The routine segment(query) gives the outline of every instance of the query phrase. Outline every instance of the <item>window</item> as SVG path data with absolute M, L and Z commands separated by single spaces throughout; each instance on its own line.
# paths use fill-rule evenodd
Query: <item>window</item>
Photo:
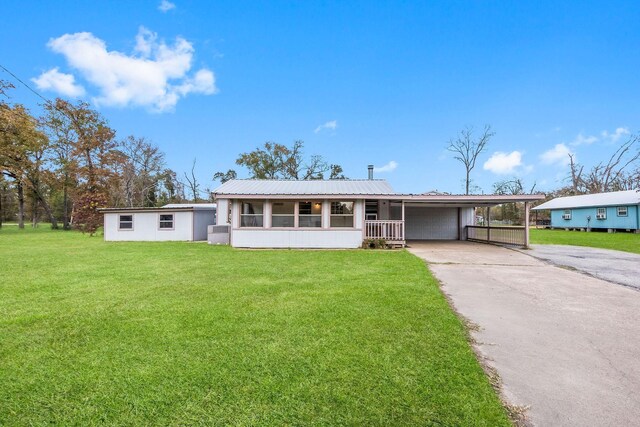
M 570 220 L 571 218 L 571 210 L 569 209 L 565 210 L 564 211 L 562 218 L 565 220 Z
M 606 218 L 606 208 L 597 208 L 596 215 L 596 219 L 601 220 L 607 219 Z
M 282 201 L 278 202 L 273 202 L 272 207 L 272 227 L 276 228 L 283 227 L 294 227 L 295 215 L 295 202 L 289 201 Z
M 628 216 L 628 210 L 626 206 L 620 206 L 622 207 L 617 207 L 617 216 L 621 217 L 625 217 Z
M 130 215 L 119 215 L 118 220 L 118 229 L 121 230 L 133 230 L 133 215 L 128 214 Z
M 263 202 L 259 201 L 247 201 L 241 203 L 241 210 L 240 227 L 263 227 Z
M 319 201 L 299 201 L 298 227 L 322 227 L 322 203 Z
M 354 227 L 354 213 L 353 209 L 354 205 L 354 202 L 331 202 L 330 223 L 330 227 Z
M 174 227 L 174 214 L 160 214 L 159 217 L 159 229 L 162 230 L 172 230 Z

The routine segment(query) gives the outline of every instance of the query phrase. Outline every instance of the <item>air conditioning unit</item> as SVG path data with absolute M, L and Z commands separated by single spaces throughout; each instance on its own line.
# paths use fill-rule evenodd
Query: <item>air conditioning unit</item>
M 565 220 L 570 220 L 571 218 L 571 214 L 563 214 L 562 217 Z
M 606 219 L 606 214 L 597 214 L 596 217 L 597 220 L 602 220 Z

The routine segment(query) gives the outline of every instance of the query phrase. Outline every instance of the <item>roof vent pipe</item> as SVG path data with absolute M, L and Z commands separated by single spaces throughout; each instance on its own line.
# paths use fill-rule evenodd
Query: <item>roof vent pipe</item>
M 373 180 L 373 174 L 374 166 L 372 165 L 368 165 L 368 180 Z

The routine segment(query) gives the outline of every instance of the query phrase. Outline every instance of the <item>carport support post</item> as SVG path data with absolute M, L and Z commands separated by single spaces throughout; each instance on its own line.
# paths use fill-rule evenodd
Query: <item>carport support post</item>
M 402 240 L 406 242 L 405 231 L 405 204 L 404 200 L 401 201 L 402 213 Z
M 530 203 L 528 202 L 524 202 L 524 216 L 525 216 L 524 220 L 525 232 L 524 242 L 524 246 L 527 250 L 529 248 L 530 232 L 529 228 L 530 214 Z
M 491 210 L 490 206 L 487 206 L 487 242 L 490 242 L 491 240 L 491 230 L 490 232 L 491 224 Z

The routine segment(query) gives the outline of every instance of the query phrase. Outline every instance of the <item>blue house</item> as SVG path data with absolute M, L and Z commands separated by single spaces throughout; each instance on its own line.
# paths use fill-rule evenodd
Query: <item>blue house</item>
M 576 229 L 605 229 L 611 232 L 618 230 L 640 233 L 640 190 L 622 191 L 556 198 L 531 209 L 535 210 L 551 210 L 551 228 Z

